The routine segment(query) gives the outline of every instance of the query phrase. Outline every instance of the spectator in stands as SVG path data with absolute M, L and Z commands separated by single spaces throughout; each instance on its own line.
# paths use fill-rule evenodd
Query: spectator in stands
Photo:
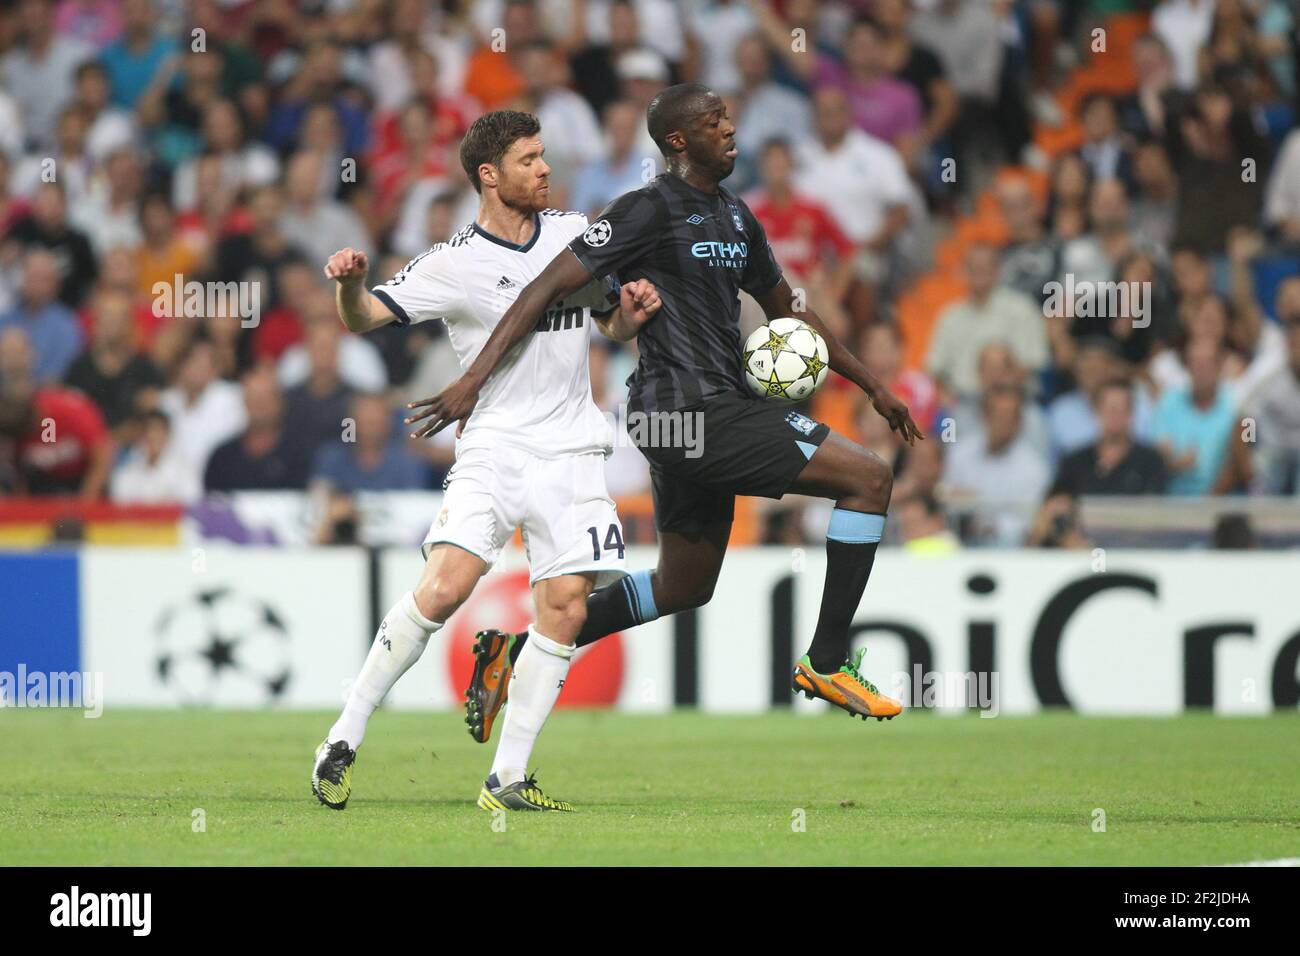
M 915 495 L 894 503 L 893 507 L 897 513 L 905 550 L 912 554 L 927 556 L 945 556 L 960 550 L 960 541 L 949 527 L 942 507 L 933 495 Z
M 197 473 L 202 474 L 212 450 L 243 430 L 245 425 L 245 410 L 239 386 L 217 378 L 213 345 L 205 339 L 196 337 L 186 348 L 179 358 L 174 384 L 159 396 L 158 408 L 167 415 L 172 426 L 172 433 L 179 450 Z
M 113 152 L 135 144 L 137 132 L 133 113 L 112 104 L 111 99 L 112 90 L 107 72 L 102 61 L 92 60 L 81 63 L 75 74 L 75 104 L 83 111 L 89 125 L 86 138 L 87 153 L 97 162 L 102 162 Z
M 55 33 L 54 0 L 21 0 L 17 7 L 16 25 L 20 42 L 0 59 L 0 84 L 14 99 L 23 116 L 28 144 L 35 150 L 48 150 L 53 146 L 58 115 L 74 93 L 76 67 L 93 56 L 93 49 L 80 41 Z
M 942 440 L 942 435 L 936 432 L 933 440 L 929 437 L 923 442 L 907 447 L 897 461 L 893 493 L 902 499 L 915 494 L 938 495 L 943 478 L 945 463 L 945 451 L 951 446 Z
M 1134 175 L 1136 190 L 1131 206 L 1131 221 L 1136 240 L 1146 245 L 1162 249 L 1167 248 L 1173 237 L 1177 206 L 1177 181 L 1166 149 L 1160 141 L 1148 140 L 1138 145 L 1134 158 Z
M 736 91 L 736 141 L 738 152 L 737 167 L 729 181 L 738 183 L 731 189 L 742 188 L 754 182 L 757 162 L 764 144 L 778 137 L 795 144 L 812 137 L 812 111 L 808 100 L 789 86 L 778 82 L 773 77 L 771 52 L 759 34 L 752 34 L 741 39 L 736 50 L 737 63 L 742 81 L 740 89 Z
M 56 8 L 55 21 L 57 34 L 77 40 L 97 50 L 101 50 L 118 39 L 123 31 L 122 11 L 117 0 L 62 0 Z
M 375 245 L 364 223 L 351 208 L 329 197 L 321 197 L 318 187 L 321 169 L 319 156 L 303 151 L 295 154 L 288 164 L 286 176 L 286 205 L 279 221 L 289 241 L 304 251 L 310 261 L 323 263 L 338 249 L 348 247 L 371 249 Z
M 921 98 L 912 86 L 891 76 L 885 61 L 885 33 L 879 23 L 868 17 L 858 17 L 851 24 L 845 37 L 842 59 L 820 56 L 811 78 L 813 88 L 831 86 L 842 90 L 848 99 L 854 125 L 870 135 L 893 145 L 909 164 L 920 143 L 923 116 Z
M 169 420 L 165 414 L 156 410 L 142 412 L 135 423 L 138 436 L 129 447 L 123 459 L 113 470 L 109 485 L 109 496 L 116 504 L 189 504 L 198 500 L 202 493 L 202 486 L 198 472 L 173 441 Z
M 540 34 L 535 6 L 531 0 L 507 0 L 501 20 L 503 35 L 508 39 L 504 49 L 499 48 L 493 38 L 488 38 L 471 56 L 467 65 L 464 83 L 465 92 L 477 100 L 485 110 L 502 109 L 524 92 L 525 82 L 519 63 L 521 55 Z
M 1242 416 L 1252 424 L 1254 443 L 1233 441 L 1232 456 L 1243 483 L 1265 494 L 1300 495 L 1300 311 L 1286 323 L 1288 354 L 1287 364 L 1264 379 L 1246 399 Z M 1300 293 L 1300 279 L 1295 279 L 1296 291 Z M 1220 484 L 1216 491 L 1229 490 Z
M 1011 386 L 998 386 L 984 394 L 982 404 L 983 419 L 981 433 L 976 437 L 957 435 L 949 450 L 944 472 L 944 483 L 950 494 L 983 502 L 1037 502 L 1047 489 L 1051 477 L 1044 457 L 1025 436 L 1023 430 L 1023 392 Z M 1026 518 L 1010 509 L 999 507 L 984 518 L 988 526 L 985 532 L 990 543 L 1013 546 L 1021 542 L 1028 527 Z
M 178 231 L 175 214 L 165 193 L 153 192 L 145 197 L 140 204 L 139 221 L 143 242 L 136 253 L 140 294 L 156 299 L 160 296 L 159 283 L 168 290 L 176 288 L 178 275 L 181 285 L 198 279 L 202 256 L 201 248 Z M 168 302 L 174 297 L 169 293 L 163 293 Z M 170 309 L 163 313 L 170 316 Z
M 1209 260 L 1193 247 L 1185 244 L 1174 244 L 1170 251 L 1170 264 L 1176 302 L 1180 311 L 1188 310 L 1213 293 L 1212 272 Z
M 299 439 L 285 429 L 283 397 L 272 370 L 262 365 L 250 371 L 243 377 L 242 390 L 247 424 L 241 434 L 225 442 L 213 451 L 204 471 L 204 487 L 207 492 L 226 492 L 250 490 L 304 489 L 308 477 L 309 451 Z
M 11 187 L 19 194 L 30 197 L 34 195 L 42 183 L 56 181 L 63 187 L 72 220 L 87 196 L 96 161 L 87 152 L 88 119 L 85 111 L 74 103 L 70 103 L 60 112 L 56 126 L 54 149 L 30 153 L 19 162 L 13 176 Z
M 143 234 L 140 224 L 140 202 L 143 190 L 144 172 L 139 153 L 129 144 L 111 153 L 103 163 L 103 174 L 96 186 L 73 212 L 73 223 L 88 236 L 96 256 L 102 259 L 111 249 L 122 247 L 135 251 L 143 244 Z
M 1067 152 L 1057 156 L 1053 164 L 1050 176 L 1050 199 L 1047 217 L 1053 237 L 1063 242 L 1074 239 L 1083 234 L 1088 226 L 1088 209 L 1091 186 L 1090 171 L 1077 152 Z
M 59 284 L 58 261 L 53 253 L 34 249 L 26 255 L 18 305 L 0 318 L 0 332 L 10 328 L 20 328 L 30 342 L 34 353 L 33 375 L 35 384 L 41 386 L 61 380 L 82 348 L 83 332 L 73 312 L 58 299 Z
M 976 397 L 979 389 L 978 360 L 984 346 L 997 342 L 1008 343 L 1020 365 L 1033 374 L 1047 367 L 1049 357 L 1045 320 L 1037 304 L 1021 293 L 999 285 L 998 250 L 991 244 L 973 244 L 967 253 L 965 262 L 968 296 L 947 307 L 940 315 L 932 337 L 925 368 L 948 393 L 947 404 Z
M 1157 34 L 1149 33 L 1138 38 L 1132 49 L 1133 64 L 1137 77 L 1137 88 L 1131 93 L 1120 98 L 1118 106 L 1121 127 L 1128 133 L 1137 137 L 1161 137 L 1164 133 L 1167 101 L 1174 87 L 1174 66 L 1167 47 Z
M 271 111 L 265 132 L 266 141 L 284 153 L 297 145 L 302 125 L 310 108 L 319 103 L 327 103 L 334 109 L 343 132 L 343 147 L 347 156 L 362 156 L 368 143 L 368 116 L 354 96 L 348 95 L 341 65 L 342 53 L 337 43 L 328 39 L 322 39 L 309 46 Z M 509 29 L 510 47 L 513 52 L 530 38 L 522 29 L 518 32 Z M 506 62 L 510 56 L 495 56 L 496 60 Z
M 306 380 L 285 390 L 285 416 L 287 429 L 313 451 L 324 444 L 337 442 L 344 431 L 353 393 L 341 380 L 339 372 L 339 343 L 341 334 L 338 323 L 313 322 L 307 329 L 303 349 L 309 362 Z
M 644 47 L 626 51 L 618 56 L 615 67 L 620 97 L 628 100 L 636 106 L 640 116 L 645 117 L 649 104 L 656 94 L 672 82 L 669 67 L 662 56 L 656 50 Z M 643 122 L 639 146 L 645 155 L 654 155 L 655 146 Z M 656 171 L 662 171 L 662 156 L 657 155 Z
M 1182 90 L 1189 90 L 1196 84 L 1198 77 L 1198 54 L 1210 37 L 1216 0 L 1160 0 L 1153 13 L 1151 25 L 1153 33 L 1160 38 L 1172 58 L 1175 82 Z
M 970 167 L 982 161 L 982 154 L 991 147 L 998 151 L 997 160 L 1014 162 L 1018 159 L 1023 135 L 1023 116 L 1014 116 L 1008 109 L 1010 100 L 1001 96 L 1000 88 L 1005 55 L 998 12 L 992 4 L 964 2 L 960 0 L 937 0 L 926 9 L 919 9 L 912 23 L 912 35 L 924 41 L 937 55 L 960 101 L 958 118 L 952 130 L 959 165 L 968 169 L 959 182 L 976 179 Z
M 278 184 L 255 189 L 249 200 L 250 225 L 248 231 L 230 235 L 221 240 L 216 247 L 212 279 L 221 282 L 261 282 L 261 304 L 264 309 L 274 308 L 279 302 L 279 291 L 276 276 L 280 267 L 288 262 L 303 260 L 304 254 L 289 237 L 282 226 L 284 208 L 283 195 Z
M 176 210 L 190 210 L 199 205 L 203 198 L 199 190 L 198 169 L 202 162 L 214 157 L 219 166 L 221 186 L 235 193 L 275 182 L 280 172 L 279 161 L 274 152 L 264 144 L 248 141 L 243 120 L 235 103 L 231 99 L 221 98 L 209 103 L 202 113 L 202 152 L 190 157 L 180 164 L 173 179 L 171 197 Z M 332 168 L 335 173 L 340 169 L 337 164 Z
M 119 40 L 105 49 L 101 57 L 110 81 L 113 103 L 123 109 L 132 110 L 164 65 L 176 52 L 175 40 L 160 30 L 157 13 L 153 0 L 122 0 L 123 34 Z
M 0 471 L 13 473 L 19 495 L 74 495 L 89 500 L 101 497 L 108 475 L 111 458 L 111 442 L 104 421 L 93 401 L 76 391 L 52 384 L 40 385 L 34 373 L 35 354 L 22 328 L 11 327 L 0 330 L 0 447 L 8 461 L 0 463 Z
M 917 41 L 911 29 L 913 10 L 911 0 L 877 0 L 873 10 L 882 30 L 883 55 L 886 67 L 893 76 L 911 86 L 920 98 L 923 114 L 923 127 L 916 140 L 917 151 L 928 148 L 947 137 L 958 115 L 958 97 L 938 56 L 927 46 Z
M 1264 223 L 1275 231 L 1278 239 L 1292 247 L 1300 247 L 1300 129 L 1293 129 L 1287 136 L 1280 150 L 1269 179 L 1264 208 Z
M 640 150 L 639 132 L 644 118 L 636 106 L 628 100 L 613 100 L 605 109 L 606 142 L 604 155 L 583 167 L 574 178 L 570 201 L 573 208 L 593 218 L 611 201 L 624 193 L 641 187 L 645 181 L 645 172 L 656 169 L 653 160 L 647 164 L 648 156 Z
M 118 433 L 132 418 L 156 402 L 158 392 L 164 384 L 161 372 L 153 361 L 138 348 L 136 343 L 132 300 L 125 292 L 101 288 L 92 299 L 92 337 L 89 345 L 72 364 L 66 376 L 66 384 L 83 392 L 94 401 L 101 411 L 109 428 Z
M 520 56 L 519 65 L 524 82 L 524 90 L 515 102 L 515 107 L 538 116 L 547 146 L 546 160 L 554 169 L 553 178 L 563 182 L 570 181 L 576 168 L 604 157 L 604 146 L 599 121 L 590 104 L 578 94 L 564 85 L 568 78 L 567 64 L 560 55 L 556 45 L 546 40 L 535 40 Z
M 316 287 L 303 305 L 305 338 L 309 339 L 317 329 L 323 330 L 323 335 L 334 337 L 338 377 L 347 388 L 362 392 L 381 392 L 388 386 L 384 361 L 378 349 L 369 339 L 344 331 L 338 320 L 333 297 L 328 291 Z M 307 382 L 310 375 L 311 362 L 307 345 L 303 342 L 291 347 L 284 352 L 277 364 L 277 375 L 283 388 L 289 389 Z
M 409 439 L 394 433 L 394 414 L 381 395 L 359 394 L 352 398 L 350 405 L 353 433 L 340 438 L 337 431 L 331 440 L 318 447 L 314 457 L 312 472 L 313 484 L 348 493 L 424 488 L 429 486 L 430 468 L 411 452 Z
M 835 87 L 823 87 L 814 94 L 816 136 L 797 145 L 798 174 L 795 181 L 801 192 L 825 205 L 846 235 L 867 253 L 859 262 L 859 277 L 874 284 L 885 280 L 888 271 L 888 258 L 897 240 L 913 218 L 914 191 L 898 152 L 892 146 L 853 127 L 846 93 Z
M 1093 543 L 1082 530 L 1077 499 L 1067 492 L 1059 491 L 1049 495 L 1036 512 L 1025 543 L 1028 547 L 1070 549 L 1082 549 L 1091 548 Z
M 1134 183 L 1133 158 L 1121 133 L 1118 114 L 1113 100 L 1105 94 L 1092 94 L 1084 99 L 1081 109 L 1081 118 L 1084 134 L 1084 142 L 1080 150 L 1081 157 L 1087 165 L 1094 180 L 1117 180 L 1130 190 Z
M 811 281 L 834 302 L 845 300 L 853 280 L 853 261 L 856 249 L 823 204 L 803 194 L 795 185 L 793 151 L 788 141 L 777 138 L 769 141 L 762 149 L 760 161 L 761 187 L 746 199 L 751 210 L 762 225 L 777 261 L 795 285 Z
M 609 104 L 620 97 L 620 80 L 617 65 L 622 55 L 641 48 L 641 29 L 638 21 L 639 11 L 631 0 L 613 0 L 606 5 L 607 23 L 601 36 L 588 36 L 588 23 L 577 24 L 578 38 L 575 52 L 571 55 L 570 65 L 577 89 L 592 106 L 598 115 L 602 115 Z
M 1130 208 L 1124 185 L 1117 179 L 1096 180 L 1091 187 L 1088 210 L 1090 226 L 1087 232 L 1065 243 L 1062 249 L 1060 281 L 1064 282 L 1067 276 L 1072 276 L 1076 287 L 1081 283 L 1104 283 L 1112 280 L 1122 259 L 1134 249 L 1135 243 L 1131 228 Z
M 1029 371 L 1018 359 L 1010 344 L 1003 340 L 985 344 L 979 351 L 976 364 L 978 383 L 977 397 L 962 399 L 954 405 L 950 403 L 944 410 L 955 428 L 955 436 L 962 441 L 969 439 L 982 440 L 984 396 L 995 389 L 1012 388 L 1028 396 L 1036 393 L 1036 383 L 1029 375 Z M 1043 410 L 1035 400 L 1022 403 L 1021 431 L 1026 441 L 1039 453 L 1046 455 L 1050 447 L 1050 434 Z
M 1134 441 L 1134 390 L 1130 383 L 1122 379 L 1110 379 L 1092 392 L 1092 404 L 1097 424 L 1096 441 L 1065 456 L 1059 465 L 1053 487 L 1057 491 L 1065 491 L 1072 495 L 1142 495 L 1163 493 L 1167 479 L 1164 462 L 1160 454 L 1154 447 Z
M 1248 396 L 1262 380 L 1282 368 L 1286 362 L 1287 347 L 1282 326 L 1268 319 L 1256 293 L 1252 264 L 1264 253 L 1265 244 L 1262 235 L 1250 230 L 1235 230 L 1228 238 L 1228 257 L 1231 281 L 1231 321 L 1227 331 L 1227 342 L 1242 358 L 1246 366 L 1231 381 L 1234 397 L 1239 400 Z M 1294 292 L 1300 292 L 1300 277 L 1292 277 L 1278 284 L 1276 295 L 1275 309 L 1280 320 L 1285 321 L 1288 297 L 1294 300 Z
M 79 308 L 96 279 L 97 262 L 88 237 L 69 222 L 66 194 L 58 180 L 42 183 L 33 197 L 29 214 L 13 225 L 8 236 L 25 254 L 38 248 L 52 253 L 58 266 L 58 297 L 66 306 Z
M 1207 495 L 1211 493 L 1225 464 L 1229 439 L 1237 427 L 1237 416 L 1229 390 L 1220 379 L 1225 358 L 1222 346 L 1209 339 L 1195 339 L 1186 345 L 1184 358 L 1189 377 L 1189 384 L 1168 389 L 1161 397 L 1156 408 L 1153 433 L 1171 475 L 1167 490 L 1174 495 Z
M 201 120 L 207 108 L 226 94 L 222 85 L 223 57 L 218 49 L 199 50 L 178 51 L 166 59 L 137 103 L 136 116 L 142 132 L 149 140 L 159 160 L 167 170 L 171 170 L 201 150 Z
M 1071 370 L 1075 387 L 1051 400 L 1046 411 L 1053 453 L 1057 456 L 1071 453 L 1096 441 L 1101 431 L 1094 405 L 1099 389 L 1107 383 L 1127 380 L 1125 365 L 1114 341 L 1104 337 L 1091 337 L 1081 341 L 1075 353 Z M 1143 383 L 1132 388 L 1131 399 L 1134 436 L 1145 441 L 1150 438 L 1154 408 Z
M 1024 295 L 1033 302 L 1040 303 L 1046 297 L 1048 285 L 1060 274 L 1061 245 L 1045 228 L 1044 205 L 1025 176 L 1010 174 L 999 177 L 995 187 L 999 208 L 1008 230 L 1008 241 L 1001 254 L 1000 284 Z
M 889 322 L 882 321 L 871 324 L 865 332 L 861 359 L 873 376 L 906 403 L 913 418 L 928 437 L 934 431 L 938 402 L 938 392 L 932 379 L 920 369 L 903 369 L 903 340 L 897 326 Z
M 387 25 L 387 36 L 369 49 L 367 71 L 371 78 L 369 90 L 374 100 L 377 113 L 390 118 L 415 95 L 417 62 L 422 56 L 434 62 L 436 76 L 436 60 L 423 44 L 426 20 L 430 12 L 423 0 L 397 0 L 386 5 Z
M 753 34 L 758 25 L 750 4 L 737 0 L 706 0 L 686 13 L 687 24 L 692 38 L 698 49 L 700 81 L 721 95 L 728 96 L 739 93 L 743 87 L 744 79 L 738 67 L 738 49 L 744 38 Z
M 1224 88 L 1208 84 L 1200 88 L 1194 97 L 1169 117 L 1167 125 L 1168 151 L 1174 162 L 1179 185 L 1175 243 L 1190 245 L 1205 253 L 1223 253 L 1227 234 L 1235 227 L 1255 225 L 1263 207 L 1263 192 L 1259 184 L 1267 176 L 1270 146 L 1254 126 L 1248 105 L 1234 100 Z M 1255 172 L 1249 177 L 1242 174 L 1250 168 Z

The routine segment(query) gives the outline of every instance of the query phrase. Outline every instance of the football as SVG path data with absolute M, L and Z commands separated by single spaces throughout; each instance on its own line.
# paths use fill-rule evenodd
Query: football
M 796 318 L 787 317 L 776 319 L 756 329 L 746 340 L 743 351 L 743 371 L 746 382 L 755 395 L 779 403 L 796 403 L 810 398 L 824 383 L 829 371 L 827 346 L 821 335 L 809 325 Z

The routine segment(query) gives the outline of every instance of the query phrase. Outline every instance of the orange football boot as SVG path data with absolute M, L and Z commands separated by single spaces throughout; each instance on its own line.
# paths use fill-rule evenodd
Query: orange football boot
M 851 716 L 874 717 L 878 720 L 891 719 L 903 710 L 901 703 L 880 693 L 872 683 L 861 676 L 859 669 L 865 652 L 865 648 L 858 651 L 852 661 L 846 663 L 835 673 L 826 675 L 814 671 L 806 654 L 796 664 L 792 677 L 792 688 L 803 693 L 809 698 L 820 698 L 849 712 Z
M 471 735 L 478 743 L 485 743 L 489 739 L 494 720 L 507 700 L 512 669 L 510 651 L 520 636 L 497 630 L 487 630 L 476 633 L 473 649 L 475 664 L 470 685 L 465 692 L 466 721 Z

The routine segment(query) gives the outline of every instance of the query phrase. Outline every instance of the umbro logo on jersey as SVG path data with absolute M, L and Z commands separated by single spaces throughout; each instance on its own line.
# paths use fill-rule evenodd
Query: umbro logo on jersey
M 496 290 L 506 290 L 516 287 L 516 283 L 506 276 L 502 276 L 496 286 Z
M 699 225 L 706 221 L 706 217 L 696 214 L 687 218 L 686 223 L 693 225 Z

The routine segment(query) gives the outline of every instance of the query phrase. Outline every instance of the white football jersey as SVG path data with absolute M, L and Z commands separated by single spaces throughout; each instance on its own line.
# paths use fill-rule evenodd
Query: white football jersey
M 607 300 L 613 284 L 595 279 L 588 286 L 551 306 L 522 344 L 499 365 L 486 382 L 456 448 L 459 452 L 504 441 L 546 458 L 612 449 L 612 429 L 591 398 L 588 352 L 592 327 L 591 310 L 606 312 L 614 307 Z M 371 289 L 404 324 L 443 319 L 462 370 L 468 369 L 509 307 L 521 292 L 589 224 L 583 213 L 546 210 L 537 215 L 533 237 L 522 247 L 491 235 L 474 223 L 413 259 L 389 281 Z

